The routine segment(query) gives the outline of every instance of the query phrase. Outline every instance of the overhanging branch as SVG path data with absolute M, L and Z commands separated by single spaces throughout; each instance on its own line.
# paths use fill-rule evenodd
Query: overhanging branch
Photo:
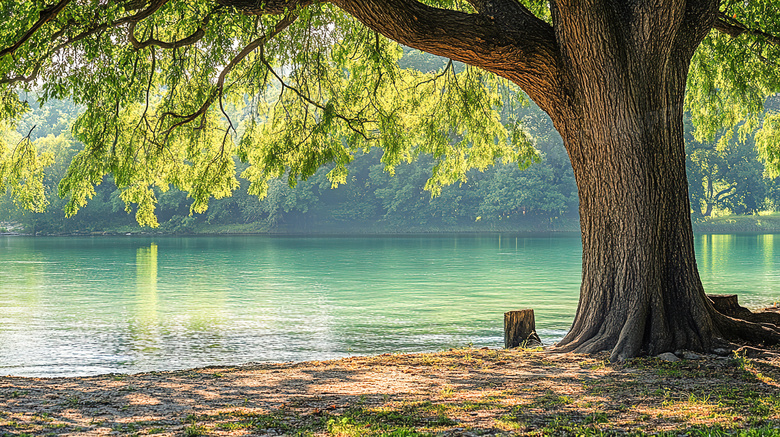
M 532 15 L 514 0 L 495 0 L 496 8 L 491 9 L 493 16 L 483 13 L 473 14 L 428 6 L 416 0 L 331 0 L 332 3 L 371 29 L 397 42 L 426 52 L 445 57 L 484 69 L 515 82 L 537 102 L 548 100 L 560 90 L 558 65 L 559 53 L 552 27 Z M 505 13 L 513 17 L 511 26 L 495 17 Z
M 104 31 L 108 29 L 130 23 L 136 23 L 150 16 L 166 4 L 170 0 L 153 0 L 146 9 L 140 11 L 132 15 L 107 23 L 97 24 L 84 30 L 78 34 L 55 46 L 43 54 L 33 65 L 33 70 L 29 75 L 25 76 L 21 74 L 11 77 L 0 78 L 0 84 L 12 84 L 20 82 L 29 83 L 36 79 L 45 61 L 60 50 L 86 38 L 93 35 Z M 27 38 L 19 41 L 13 45 L 19 47 L 34 34 L 33 28 L 25 36 Z M 51 41 L 53 42 L 66 32 L 67 26 L 54 34 Z M 10 50 L 13 46 L 4 50 L 3 52 Z M 41 28 L 33 26 L 36 31 Z M 51 15 L 50 20 L 55 15 Z
M 752 29 L 748 27 L 734 18 L 730 17 L 724 13 L 720 11 L 713 27 L 720 32 L 736 38 L 744 34 L 757 37 L 762 38 L 767 42 L 773 45 L 780 47 L 780 37 L 757 29 Z
M 298 8 L 302 8 L 314 4 L 316 0 L 265 0 L 261 1 L 255 0 L 216 0 L 217 3 L 224 6 L 230 6 L 235 8 L 248 15 L 274 15 L 285 14 L 293 11 Z
M 72 0 L 61 0 L 60 2 L 41 11 L 39 15 L 39 19 L 16 43 L 9 47 L 0 51 L 0 57 L 4 56 L 8 54 L 12 54 L 28 40 L 46 23 L 56 17 L 68 4 Z
M 128 39 L 135 49 L 139 50 L 151 46 L 157 46 L 164 49 L 173 49 L 194 44 L 202 39 L 205 35 L 205 27 L 207 27 L 212 15 L 213 11 L 212 11 L 202 20 L 202 24 L 190 35 L 177 41 L 169 42 L 159 40 L 154 38 L 150 38 L 144 41 L 138 41 L 135 35 L 135 31 L 138 21 L 131 21 L 128 30 Z
M 206 112 L 217 99 L 221 100 L 224 89 L 224 83 L 227 76 L 233 68 L 251 53 L 260 48 L 270 40 L 292 24 L 297 20 L 298 16 L 293 14 L 286 16 L 276 24 L 275 28 L 269 33 L 261 37 L 254 40 L 242 49 L 224 68 L 219 75 L 215 89 L 211 92 L 209 96 L 197 111 L 188 115 L 184 115 L 168 112 L 162 114 L 161 119 L 169 116 L 180 119 L 166 130 L 164 134 L 165 138 L 163 144 L 167 142 L 167 139 L 173 130 L 178 127 L 191 122 L 199 117 L 204 115 Z
M 546 28 L 551 30 L 549 24 L 538 18 L 533 13 L 517 0 L 465 0 L 470 4 L 481 14 L 485 15 L 501 24 L 514 27 L 520 24 L 527 26 L 535 26 L 542 30 Z

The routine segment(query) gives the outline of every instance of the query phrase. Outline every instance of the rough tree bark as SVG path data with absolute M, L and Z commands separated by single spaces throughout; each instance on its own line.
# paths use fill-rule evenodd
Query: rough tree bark
M 681 349 L 709 351 L 715 339 L 721 337 L 776 342 L 778 330 L 728 318 L 717 312 L 705 294 L 696 266 L 687 186 L 683 129 L 683 102 L 689 65 L 694 52 L 714 24 L 718 5 L 717 1 L 667 1 L 660 7 L 652 2 L 627 3 L 614 1 L 584 2 L 576 1 L 553 2 L 552 13 L 561 54 L 567 106 L 549 111 L 568 149 L 578 186 L 583 247 L 583 272 L 580 300 L 572 329 L 559 345 L 562 351 L 593 352 L 609 349 L 612 361 Z
M 330 0 L 334 4 L 379 33 L 408 46 L 483 68 L 515 82 L 553 119 L 569 153 L 579 190 L 583 259 L 580 301 L 572 328 L 557 348 L 563 351 L 592 352 L 609 350 L 613 360 L 682 349 L 709 351 L 717 338 L 738 339 L 776 343 L 780 337 L 777 326 L 755 324 L 730 318 L 717 312 L 705 294 L 696 267 L 687 187 L 683 131 L 683 101 L 689 65 L 695 50 L 710 30 L 720 26 L 717 0 L 671 0 L 626 2 L 618 0 L 551 0 L 552 25 L 540 20 L 516 0 L 467 0 L 479 13 L 469 14 L 430 7 L 413 0 Z M 253 0 L 218 0 L 234 4 Z
M 612 359 L 623 359 L 641 354 L 654 354 L 682 348 L 708 350 L 717 331 L 696 267 L 685 171 L 682 109 L 688 66 L 694 51 L 711 27 L 717 7 L 716 2 L 669 2 L 660 9 L 646 1 L 628 5 L 615 2 L 558 4 L 553 9 L 563 60 L 563 71 L 570 93 L 566 113 L 552 115 L 568 149 L 578 185 L 583 246 L 583 278 L 579 307 L 571 330 L 561 343 L 561 349 L 588 352 L 612 350 Z

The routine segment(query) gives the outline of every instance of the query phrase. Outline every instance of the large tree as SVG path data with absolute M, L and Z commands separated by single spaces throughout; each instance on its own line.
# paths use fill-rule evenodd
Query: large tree
M 512 96 L 510 83 L 520 88 L 551 117 L 567 148 L 578 186 L 583 247 L 583 270 L 580 302 L 572 328 L 558 349 L 585 352 L 611 350 L 613 360 L 681 349 L 708 350 L 718 338 L 776 342 L 780 337 L 777 327 L 736 320 L 718 313 L 706 297 L 696 268 L 686 180 L 683 116 L 687 82 L 692 113 L 702 138 L 737 123 L 763 129 L 762 156 L 776 165 L 778 116 L 757 120 L 764 97 L 780 89 L 776 61 L 780 12 L 776 0 L 737 1 L 727 0 L 522 0 L 187 0 L 53 0 L 2 3 L 0 31 L 1 118 L 12 119 L 24 110 L 25 91 L 41 86 L 41 99 L 69 97 L 86 108 L 73 130 L 86 147 L 74 160 L 60 188 L 73 213 L 110 173 L 128 205 L 136 204 L 139 222 L 154 224 L 155 186 L 164 190 L 171 184 L 190 192 L 195 212 L 205 209 L 209 198 L 228 195 L 236 186 L 233 154 L 247 163 L 252 193 L 264 194 L 269 178 L 286 175 L 292 183 L 329 164 L 333 184 L 344 183 L 352 155 L 375 145 L 383 148 L 386 168 L 428 152 L 437 160 L 428 186 L 432 191 L 500 158 L 530 163 L 536 155 L 517 123 L 499 118 L 500 105 Z M 32 206 L 43 162 L 28 143 L 7 146 L 0 178 Z M 399 43 L 468 65 L 427 73 L 398 69 Z M 240 127 L 233 124 L 226 106 L 247 107 L 254 120 Z

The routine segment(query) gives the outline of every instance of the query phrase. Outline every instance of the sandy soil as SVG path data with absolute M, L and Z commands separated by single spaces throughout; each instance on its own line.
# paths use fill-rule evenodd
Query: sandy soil
M 584 429 L 614 432 L 653 432 L 708 427 L 724 428 L 780 427 L 780 362 L 771 357 L 760 359 L 708 356 L 672 363 L 647 358 L 620 365 L 608 364 L 603 356 L 560 355 L 541 351 L 462 349 L 430 354 L 390 354 L 374 357 L 357 357 L 331 361 L 204 368 L 184 371 L 71 378 L 0 377 L 0 435 L 370 435 L 379 435 L 398 429 L 442 435 L 564 434 Z M 756 404 L 767 406 L 754 412 Z

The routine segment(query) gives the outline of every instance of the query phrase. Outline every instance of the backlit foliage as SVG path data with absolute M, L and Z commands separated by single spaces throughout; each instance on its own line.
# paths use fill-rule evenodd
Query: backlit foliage
M 65 211 L 74 215 L 95 193 L 94 187 L 110 178 L 122 191 L 121 197 L 141 224 L 155 226 L 156 194 L 172 187 L 186 191 L 192 199 L 191 212 L 204 212 L 210 199 L 228 196 L 237 189 L 236 158 L 250 165 L 242 174 L 251 181 L 250 192 L 263 197 L 272 178 L 286 178 L 291 185 L 314 174 L 321 166 L 332 166 L 329 177 L 334 187 L 347 181 L 348 165 L 355 155 L 375 146 L 384 149 L 382 161 L 391 174 L 396 165 L 430 153 L 436 162 L 426 188 L 436 195 L 442 186 L 465 178 L 468 168 L 483 169 L 496 162 L 516 161 L 523 168 L 539 157 L 517 120 L 501 116 L 505 107 L 519 104 L 518 90 L 506 81 L 474 68 L 449 64 L 432 72 L 399 68 L 402 47 L 368 29 L 330 4 L 322 3 L 276 15 L 252 16 L 208 0 L 32 0 L 0 2 L 0 95 L 0 117 L 10 130 L 34 94 L 42 100 L 69 98 L 86 109 L 73 127 L 74 136 L 86 146 L 74 159 L 58 190 L 69 200 Z M 765 96 L 780 89 L 774 60 L 779 58 L 777 45 L 753 32 L 734 38 L 713 32 L 695 57 L 689 82 L 689 105 L 701 137 L 713 137 L 717 131 L 741 126 L 743 135 L 763 127 L 757 143 L 768 163 L 779 166 L 776 120 L 759 117 Z M 20 202 L 34 209 L 46 207 L 40 181 L 49 156 L 37 152 L 29 140 L 9 141 L 7 134 L 0 152 L 0 185 L 11 190 Z M 777 6 L 770 0 L 755 2 L 725 2 L 721 9 L 741 23 L 757 23 L 768 33 L 779 29 Z M 531 12 L 550 22 L 549 3 L 534 0 L 525 2 Z M 431 1 L 427 4 L 474 13 L 465 1 Z M 228 115 L 228 108 L 243 114 L 240 125 Z

